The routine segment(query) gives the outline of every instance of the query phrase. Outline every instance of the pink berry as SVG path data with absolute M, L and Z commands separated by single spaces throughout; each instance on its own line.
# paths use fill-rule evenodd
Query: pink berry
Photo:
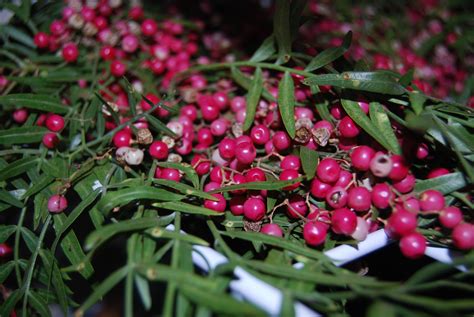
M 429 149 L 426 143 L 419 143 L 416 149 L 416 158 L 420 160 L 422 160 L 428 157 L 429 153 Z
M 278 131 L 273 135 L 272 140 L 272 142 L 274 146 L 275 149 L 280 152 L 285 150 L 289 148 L 291 144 L 291 140 L 287 133 L 286 133 L 282 131 Z
M 62 116 L 55 114 L 51 114 L 47 116 L 45 124 L 48 129 L 49 130 L 53 132 L 57 132 L 61 131 L 64 127 L 64 119 Z
M 399 244 L 402 254 L 406 257 L 412 259 L 416 259 L 421 257 L 424 255 L 426 248 L 426 238 L 422 234 L 415 232 L 409 234 L 402 237 Z
M 228 97 L 226 93 L 222 91 L 217 91 L 219 92 L 214 93 L 212 97 L 213 99 L 213 104 L 222 110 L 225 110 L 228 105 L 229 99 L 228 101 Z
M 212 135 L 217 136 L 222 136 L 226 133 L 229 126 L 229 124 L 227 120 L 222 118 L 221 119 L 217 119 L 212 122 L 211 124 L 211 128 L 210 128 Z
M 13 250 L 8 244 L 4 243 L 0 243 L 0 259 L 9 256 L 11 253 L 12 255 Z
M 413 174 L 410 173 L 406 175 L 406 177 L 399 181 L 393 183 L 393 187 L 398 191 L 403 194 L 408 193 L 412 191 L 415 185 L 416 179 L 413 175 Z
M 107 61 L 112 60 L 114 60 L 116 56 L 116 52 L 114 47 L 110 46 L 103 46 L 100 50 L 100 55 L 102 59 Z
M 134 52 L 138 49 L 139 43 L 138 39 L 135 35 L 129 34 L 122 39 L 122 50 L 128 53 L 132 53 Z
M 259 182 L 266 181 L 266 176 L 264 172 L 264 171 L 257 167 L 256 167 L 247 171 L 245 175 L 246 181 L 247 182 Z
M 327 130 L 329 135 L 331 135 L 334 129 L 332 124 L 328 121 L 324 120 L 320 120 L 315 123 L 313 127 L 315 129 L 325 129 Z
M 341 187 L 335 186 L 328 191 L 328 192 L 326 196 L 326 201 L 331 207 L 336 209 L 341 208 L 346 206 L 348 199 L 348 195 L 345 189 Z
M 343 169 L 342 168 L 339 177 L 339 178 L 334 185 L 335 186 L 339 186 L 345 188 L 350 184 L 353 179 L 353 175 L 349 172 Z
M 439 215 L 439 221 L 443 227 L 451 229 L 455 227 L 462 221 L 463 217 L 463 215 L 461 211 L 458 207 L 452 206 L 447 206 Z
M 258 221 L 262 219 L 265 214 L 266 210 L 266 208 L 265 204 L 262 199 L 256 198 L 248 198 L 245 202 L 243 206 L 244 212 L 244 216 L 248 219 L 252 221 Z
M 358 126 L 349 116 L 344 116 L 346 117 L 343 117 L 339 124 L 338 129 L 341 135 L 342 136 L 348 138 L 353 138 L 359 135 L 360 131 L 360 129 Z
M 324 199 L 327 195 L 327 193 L 331 190 L 332 186 L 329 184 L 323 182 L 316 178 L 314 178 L 311 183 L 310 191 L 312 196 L 319 199 Z
M 154 20 L 150 19 L 147 19 L 143 21 L 141 25 L 141 30 L 144 36 L 151 36 L 155 34 L 156 33 L 158 29 L 158 25 L 157 24 Z
M 118 60 L 114 60 L 110 65 L 110 71 L 113 76 L 118 77 L 124 76 L 127 70 L 127 67 L 122 61 Z
M 454 246 L 459 249 L 464 250 L 470 250 L 474 248 L 474 225 L 467 223 L 460 223 L 453 229 L 452 234 L 452 238 Z
M 240 96 L 235 96 L 231 101 L 231 110 L 235 113 L 246 108 L 246 100 L 245 98 Z
M 300 160 L 298 156 L 294 155 L 291 154 L 284 157 L 282 161 L 280 163 L 280 168 L 283 169 L 290 169 L 299 170 L 301 166 Z
M 383 153 L 379 152 L 378 151 L 373 158 L 370 163 L 370 169 L 373 175 L 377 177 L 386 177 L 390 174 L 392 167 L 392 161 L 390 157 Z
M 236 144 L 235 139 L 225 138 L 219 143 L 218 147 L 219 153 L 222 158 L 227 159 L 231 159 L 235 156 Z
M 161 141 L 155 141 L 150 145 L 148 150 L 150 155 L 154 158 L 159 160 L 163 160 L 167 158 L 168 156 L 168 148 L 167 144 Z
M 360 171 L 368 171 L 370 167 L 370 163 L 374 156 L 375 156 L 375 152 L 372 148 L 368 146 L 363 145 L 355 148 L 350 154 L 352 166 L 356 169 Z
M 14 111 L 12 116 L 14 121 L 17 123 L 21 124 L 25 122 L 26 122 L 27 119 L 29 114 L 28 115 L 28 110 L 24 108 L 22 108 Z
M 215 120 L 219 117 L 220 112 L 219 108 L 211 104 L 206 104 L 200 107 L 200 108 L 203 119 L 207 121 L 211 122 Z
M 68 43 L 66 44 L 65 44 L 62 50 L 62 55 L 63 59 L 67 62 L 75 62 L 77 59 L 79 55 L 79 52 L 77 47 L 76 44 L 72 43 Z
M 195 106 L 191 105 L 185 105 L 187 106 L 183 106 L 180 110 L 180 115 L 188 117 L 191 121 L 195 121 L 197 118 L 197 109 Z
M 317 166 L 316 173 L 319 179 L 324 182 L 327 183 L 335 183 L 338 179 L 339 178 L 341 169 L 337 161 L 331 158 L 324 158 L 324 159 L 320 161 L 319 165 Z
M 398 155 L 393 155 L 391 156 L 392 164 L 392 168 L 388 176 L 391 180 L 396 181 L 400 181 L 406 177 L 410 169 L 406 166 L 405 161 L 402 156 Z
M 420 207 L 422 211 L 437 211 L 442 210 L 445 206 L 445 199 L 443 195 L 439 191 L 435 190 L 426 190 L 421 194 L 420 199 Z
M 205 127 L 203 128 L 202 128 L 198 131 L 197 136 L 198 143 L 208 146 L 212 145 L 214 141 L 213 135 L 210 129 Z
M 198 175 L 201 176 L 206 174 L 210 172 L 211 164 L 211 163 L 205 155 L 200 154 L 196 154 L 191 160 L 191 164 L 194 168 Z
M 59 139 L 56 133 L 50 132 L 44 135 L 42 139 L 42 142 L 46 148 L 50 149 L 54 149 L 59 143 Z
M 121 130 L 117 132 L 116 132 L 113 138 L 113 142 L 115 146 L 115 147 L 120 148 L 120 147 L 129 146 L 131 142 L 131 134 L 129 131 L 125 130 Z
M 369 210 L 371 205 L 371 194 L 369 190 L 367 188 L 363 187 L 354 187 L 349 190 L 348 195 L 348 203 L 347 201 L 348 206 L 358 212 L 361 212 Z
M 290 196 L 288 205 L 287 206 L 287 213 L 290 217 L 291 218 L 298 219 L 298 218 L 306 216 L 306 215 L 308 211 L 308 205 L 307 205 L 305 200 L 303 196 L 296 194 L 294 194 Z
M 209 200 L 206 199 L 204 202 L 204 207 L 218 212 L 224 212 L 226 208 L 226 201 L 223 195 L 221 194 L 212 194 L 212 196 L 218 199 L 217 201 Z
M 439 177 L 445 175 L 450 174 L 450 172 L 448 169 L 444 168 L 435 168 L 428 173 L 427 178 L 430 179 Z
M 243 164 L 249 164 L 253 162 L 256 157 L 257 153 L 255 148 L 253 144 L 249 142 L 245 142 L 238 144 L 235 148 L 235 155 L 238 161 Z
M 258 145 L 263 145 L 270 140 L 270 130 L 264 125 L 260 124 L 255 126 L 251 129 L 250 136 L 252 139 L 253 143 L 257 144 Z
M 387 224 L 385 228 L 387 235 L 393 238 L 399 238 L 415 231 L 417 224 L 417 218 L 415 213 L 409 212 L 403 209 L 398 209 L 393 211 L 392 215 L 388 219 Z
M 60 195 L 54 195 L 50 197 L 48 201 L 48 210 L 53 213 L 59 213 L 66 209 L 68 205 L 68 203 L 65 197 Z
M 49 35 L 45 33 L 41 32 L 39 32 L 35 34 L 34 39 L 34 44 L 40 49 L 48 48 L 49 44 Z
M 241 195 L 236 195 L 238 196 L 234 196 L 230 199 L 229 204 L 230 210 L 232 214 L 237 216 L 240 215 L 244 214 L 244 203 L 245 203 L 247 199 L 246 197 Z
M 299 175 L 298 171 L 291 169 L 286 169 L 281 172 L 279 176 L 279 180 L 286 181 L 293 180 L 299 177 Z M 293 190 L 297 188 L 298 188 L 301 183 L 299 182 L 296 183 L 292 185 L 289 185 L 283 188 L 283 190 Z
M 390 207 L 390 203 L 393 199 L 393 194 L 391 190 L 390 186 L 384 183 L 378 183 L 372 187 L 371 198 L 372 203 L 376 208 L 383 209 Z
M 263 225 L 260 230 L 260 232 L 269 235 L 279 237 L 283 237 L 283 232 L 279 225 L 274 223 L 270 223 Z
M 366 239 L 369 232 L 369 225 L 363 218 L 359 217 L 357 217 L 357 225 L 355 230 L 351 235 L 351 237 L 358 241 L 363 241 Z
M 161 168 L 160 178 L 173 181 L 180 182 L 181 178 L 181 174 L 180 174 L 179 170 L 172 168 L 163 168 L 162 170 Z
M 350 235 L 356 230 L 357 224 L 357 217 L 355 213 L 346 208 L 341 208 L 333 211 L 331 219 L 332 230 L 337 234 Z
M 310 222 L 306 222 L 303 228 L 303 236 L 306 243 L 311 246 L 315 247 L 321 245 L 326 240 L 327 232 L 327 226 L 321 222 L 309 221 Z

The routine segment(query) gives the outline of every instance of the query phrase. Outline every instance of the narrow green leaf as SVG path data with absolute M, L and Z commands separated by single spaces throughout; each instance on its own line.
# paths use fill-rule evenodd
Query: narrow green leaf
M 0 306 L 0 316 L 12 316 L 10 315 L 15 306 L 20 300 L 23 297 L 24 291 L 23 287 L 18 289 L 14 290 L 8 297 Z
M 411 91 L 413 92 L 409 92 L 409 98 L 410 104 L 414 111 L 416 115 L 420 115 L 423 110 L 424 104 L 426 100 L 426 97 L 422 94 L 417 91 Z
M 182 171 L 191 182 L 196 189 L 199 189 L 199 177 L 196 172 L 194 168 L 192 166 L 179 163 L 167 162 L 158 162 L 157 165 L 161 167 L 178 169 L 178 170 Z
M 0 171 L 0 181 L 2 181 L 12 177 L 17 176 L 27 171 L 31 168 L 37 166 L 38 159 L 33 157 L 27 157 L 22 159 L 14 161 L 2 169 Z
M 294 301 L 290 294 L 287 292 L 283 292 L 283 298 L 280 309 L 280 316 L 291 317 L 295 316 L 294 303 Z
M 288 62 L 291 56 L 291 51 L 292 41 L 291 37 L 290 14 L 290 9 L 291 1 L 283 0 L 276 0 L 275 5 L 275 11 L 273 21 L 273 28 L 276 42 L 278 49 L 278 63 L 284 63 Z
M 248 130 L 254 122 L 256 111 L 260 98 L 262 91 L 263 85 L 262 70 L 258 67 L 254 73 L 254 77 L 247 96 L 246 109 L 246 115 L 245 120 L 243 126 L 244 131 Z
M 232 66 L 231 69 L 231 75 L 233 80 L 244 89 L 249 90 L 252 85 L 252 80 L 241 72 L 237 67 Z M 269 101 L 276 101 L 276 98 L 273 97 L 268 90 L 263 87 L 262 92 L 262 97 Z
M 153 183 L 175 189 L 186 195 L 189 195 L 198 197 L 211 200 L 217 200 L 215 197 L 208 193 L 200 190 L 198 190 L 193 187 L 186 184 L 169 180 L 163 179 L 157 179 L 153 178 L 152 181 Z
M 139 275 L 135 275 L 134 278 L 135 285 L 138 291 L 138 293 L 142 301 L 144 307 L 146 311 L 150 310 L 152 305 L 152 301 L 148 281 L 141 276 Z
M 13 106 L 17 106 L 21 105 L 23 107 L 47 112 L 51 112 L 61 114 L 65 114 L 69 112 L 70 108 L 64 105 L 56 98 L 46 95 L 24 93 L 20 94 L 12 94 L 0 96 L 0 104 L 8 105 Z
M 441 176 L 435 178 L 418 181 L 416 183 L 414 190 L 419 193 L 429 189 L 437 190 L 445 195 L 464 188 L 467 184 L 464 174 L 460 172 L 455 172 L 457 173 L 453 173 Z
M 351 44 L 352 38 L 352 31 L 349 31 L 344 37 L 342 44 L 340 46 L 336 47 L 329 48 L 323 51 L 313 58 L 310 62 L 306 67 L 305 70 L 310 72 L 316 70 L 329 64 L 344 55 L 344 54 L 349 48 Z
M 179 202 L 167 201 L 168 202 L 154 203 L 153 206 L 155 207 L 173 211 L 178 211 L 191 214 L 198 214 L 208 216 L 219 216 L 223 213 L 219 213 L 213 210 L 203 207 L 197 206 L 183 202 Z
M 401 77 L 400 76 L 399 82 L 402 86 L 406 87 L 410 85 L 413 79 L 414 73 L 414 69 L 410 69 L 410 70 Z
M 116 207 L 123 206 L 133 201 L 138 200 L 152 200 L 156 201 L 163 200 L 165 201 L 180 200 L 185 196 L 177 194 L 161 189 L 148 186 L 137 186 L 139 187 L 128 188 L 115 191 L 108 191 L 106 195 L 98 202 L 97 208 L 105 214 L 112 210 L 112 209 Z
M 295 103 L 294 87 L 294 83 L 292 78 L 289 72 L 285 72 L 283 77 L 279 84 L 278 99 L 278 105 L 282 120 L 287 131 L 291 138 L 294 139 L 295 135 L 295 119 L 294 115 L 295 111 L 294 109 Z M 253 117 L 252 120 L 253 123 Z
M 158 226 L 147 231 L 152 237 L 157 238 L 162 238 L 166 239 L 175 240 L 185 241 L 190 243 L 199 245 L 208 246 L 209 244 L 208 242 L 198 237 L 194 236 L 190 234 L 183 234 L 179 232 L 167 230 Z
M 376 301 L 371 305 L 369 307 L 366 316 L 369 317 L 378 317 L 382 316 L 391 317 L 396 317 L 397 315 L 395 312 L 394 307 L 393 305 L 383 301 Z
M 157 132 L 162 132 L 172 137 L 176 137 L 175 133 L 168 128 L 165 124 L 158 119 L 152 115 L 148 114 L 146 114 L 145 117 L 147 120 L 151 125 Z
M 7 35 L 13 39 L 31 48 L 36 49 L 36 47 L 31 36 L 26 33 L 20 29 L 15 27 L 11 25 L 4 25 L 0 27 L 0 32 Z
M 16 230 L 16 225 L 0 225 L 0 243 L 2 243 L 6 241 Z
M 290 17 L 290 38 L 293 40 L 297 37 L 298 33 L 298 31 L 300 27 L 304 21 L 302 23 L 302 16 L 303 12 L 305 9 L 308 1 L 306 0 L 292 0 L 291 2 Z
M 76 316 L 83 316 L 84 312 L 86 311 L 93 305 L 104 297 L 113 288 L 129 273 L 129 269 L 126 265 L 112 273 L 97 287 L 95 289 L 89 297 L 85 301 L 75 313 Z
M 48 306 L 47 302 L 40 296 L 31 290 L 28 294 L 29 300 L 29 302 L 33 308 L 39 315 L 43 317 L 47 317 L 51 316 L 51 313 Z
M 9 204 L 9 205 L 14 206 L 18 208 L 22 208 L 23 207 L 23 203 L 17 199 L 12 195 L 8 192 L 2 189 L 0 189 L 0 201 L 2 201 Z
M 223 187 L 210 191 L 208 193 L 218 193 L 236 190 L 242 189 L 255 190 L 279 190 L 285 187 L 302 181 L 304 177 L 299 177 L 293 180 L 283 181 L 278 180 L 276 181 L 250 182 L 248 183 L 232 185 Z
M 384 135 L 376 128 L 369 118 L 362 110 L 357 103 L 346 99 L 341 99 L 341 103 L 343 107 L 347 114 L 351 117 L 354 122 L 385 148 L 390 151 L 394 153 L 399 153 L 399 148 L 393 148 L 390 143 L 386 140 Z
M 379 72 L 346 72 L 339 74 L 331 74 L 315 75 L 307 78 L 302 82 L 307 85 L 329 85 L 341 88 L 372 92 L 381 94 L 400 95 L 405 93 L 405 89 L 398 83 L 395 77 L 391 76 L 385 72 Z
M 42 163 L 41 164 L 41 170 L 45 173 L 55 178 L 67 178 L 69 173 L 69 167 L 66 159 L 64 159 L 59 157 L 55 157 L 51 159 L 43 159 Z
M 10 261 L 6 263 L 1 265 L 0 266 L 0 283 L 3 283 L 8 277 L 12 271 L 15 265 L 15 263 L 14 261 Z
M 300 157 L 303 170 L 306 176 L 306 179 L 310 180 L 314 177 L 319 157 L 317 152 L 313 150 L 312 150 L 305 146 L 301 146 L 300 149 Z
M 115 235 L 120 233 L 132 231 L 141 230 L 153 227 L 167 225 L 173 217 L 146 217 L 136 219 L 124 220 L 120 222 L 106 225 L 90 233 L 86 239 L 85 244 L 85 249 L 89 250 L 101 244 L 109 239 Z
M 275 54 L 276 50 L 275 45 L 275 39 L 274 35 L 271 35 L 264 40 L 261 45 L 255 52 L 250 59 L 251 62 L 260 62 L 264 61 L 274 54 Z
M 0 144 L 4 145 L 19 144 L 23 144 L 36 143 L 41 142 L 42 138 L 48 131 L 46 128 L 37 126 L 28 127 L 24 126 L 26 127 L 21 127 L 2 130 L 0 132 Z
M 321 100 L 321 101 L 316 103 L 315 105 L 317 112 L 323 120 L 325 120 L 332 123 L 334 122 L 334 118 L 331 115 L 329 111 L 329 103 L 325 100 Z
M 54 177 L 51 176 L 46 174 L 42 174 L 39 179 L 34 182 L 33 182 L 31 187 L 27 189 L 27 191 L 22 195 L 22 199 L 24 199 L 31 196 L 36 194 L 52 183 L 54 181 Z
M 391 125 L 390 119 L 384 110 L 381 104 L 377 102 L 371 102 L 370 105 L 370 117 L 373 124 L 379 131 L 379 132 L 383 137 L 392 150 L 395 154 L 401 154 L 401 149 L 395 134 Z
M 68 292 L 71 292 L 67 287 L 64 282 L 63 277 L 56 261 L 51 252 L 48 250 L 42 249 L 44 250 L 40 250 L 40 255 L 44 265 L 47 271 L 51 273 L 51 281 L 53 285 L 55 292 L 57 298 L 63 312 L 66 316 L 69 306 Z

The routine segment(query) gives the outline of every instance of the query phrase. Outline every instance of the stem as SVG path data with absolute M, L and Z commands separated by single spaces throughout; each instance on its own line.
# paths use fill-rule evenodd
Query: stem
M 27 273 L 25 279 L 25 283 L 23 287 L 24 289 L 24 293 L 22 309 L 22 316 L 27 317 L 27 309 L 28 297 L 31 284 L 35 266 L 36 261 L 44 238 L 52 218 L 49 214 L 46 220 L 41 231 L 36 248 L 31 258 L 31 263 L 29 264 Z
M 163 312 L 163 316 L 168 317 L 173 316 L 174 300 L 177 286 L 175 282 L 169 282 L 168 285 L 165 297 L 165 303 Z M 177 269 L 179 264 L 180 246 L 180 240 L 175 240 L 172 252 L 171 268 Z M 175 231 L 179 233 L 181 225 L 181 213 L 176 211 L 175 222 Z
M 21 228 L 23 224 L 26 213 L 26 207 L 24 207 L 21 212 L 19 220 L 17 224 L 17 226 L 15 235 L 14 250 L 15 270 L 18 286 L 22 285 L 21 270 L 20 272 L 19 261 L 19 254 L 20 240 Z

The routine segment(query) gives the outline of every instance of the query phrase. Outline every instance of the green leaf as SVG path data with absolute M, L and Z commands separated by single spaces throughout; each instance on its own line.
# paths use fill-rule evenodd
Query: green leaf
M 252 182 L 241 184 L 231 185 L 223 187 L 210 191 L 208 193 L 218 193 L 225 192 L 242 189 L 255 190 L 279 190 L 285 187 L 302 181 L 304 177 L 299 177 L 293 180 L 281 181 L 280 180 L 274 181 Z
M 4 25 L 0 27 L 0 33 L 6 34 L 13 39 L 31 48 L 36 49 L 36 47 L 31 36 L 26 33 L 20 29 L 15 27 L 11 25 Z
M 51 313 L 48 306 L 47 302 L 40 296 L 31 290 L 28 294 L 30 304 L 39 315 L 43 317 L 47 317 L 51 316 Z
M 369 317 L 378 317 L 382 316 L 391 317 L 396 317 L 397 315 L 394 310 L 394 306 L 386 302 L 382 301 L 376 301 L 368 308 L 366 316 Z
M 171 188 L 175 189 L 186 195 L 189 195 L 198 197 L 211 200 L 217 200 L 215 197 L 208 193 L 200 190 L 198 190 L 193 187 L 186 184 L 169 180 L 163 179 L 157 179 L 153 178 L 152 181 L 153 183 Z
M 312 150 L 305 146 L 301 146 L 300 149 L 300 157 L 303 170 L 306 176 L 306 179 L 310 180 L 314 177 L 319 157 L 317 152 L 313 150 Z
M 24 173 L 38 164 L 38 159 L 34 157 L 27 157 L 20 159 L 9 164 L 1 170 L 0 171 L 0 181 L 3 181 L 7 179 Z
M 167 201 L 169 202 L 155 203 L 152 205 L 155 207 L 165 209 L 167 210 L 178 211 L 191 214 L 198 214 L 208 216 L 219 216 L 223 214 L 204 207 L 197 206 L 183 202 L 177 202 Z
M 325 100 L 323 101 L 317 102 L 315 105 L 317 112 L 323 120 L 325 120 L 331 123 L 335 122 L 334 121 L 334 118 L 330 115 L 329 108 L 329 103 Z
M 263 85 L 262 70 L 258 67 L 255 72 L 247 97 L 246 108 L 246 117 L 243 126 L 244 131 L 248 130 L 254 122 L 256 111 L 260 98 L 262 91 Z
M 294 83 L 292 78 L 289 72 L 285 72 L 283 77 L 279 84 L 278 97 L 278 105 L 282 120 L 287 131 L 291 138 L 294 139 L 295 135 L 295 120 L 294 115 L 295 111 L 294 108 L 295 104 L 294 87 Z M 252 120 L 253 123 L 253 117 Z
M 12 271 L 15 265 L 15 263 L 14 261 L 10 261 L 6 263 L 1 265 L 0 266 L 0 283 L 3 283 L 8 277 Z
M 406 73 L 399 79 L 399 83 L 403 86 L 406 87 L 410 85 L 413 79 L 414 73 L 414 69 L 411 69 Z
M 411 91 L 413 92 L 409 92 L 409 99 L 411 106 L 413 109 L 416 115 L 420 115 L 423 110 L 424 104 L 426 100 L 426 98 L 424 95 L 417 91 Z
M 325 66 L 339 58 L 344 55 L 344 54 L 349 48 L 351 44 L 352 38 L 352 31 L 349 31 L 344 37 L 343 41 L 341 45 L 337 47 L 328 48 L 320 53 L 312 59 L 305 69 L 305 71 L 311 72 Z
M 435 178 L 418 181 L 416 183 L 414 190 L 419 193 L 429 189 L 437 190 L 445 195 L 464 188 L 467 184 L 465 177 L 462 172 L 458 172 L 440 176 Z
M 302 24 L 302 14 L 306 7 L 308 1 L 306 0 L 292 0 L 291 2 L 290 17 L 290 33 L 291 37 L 289 37 L 293 40 L 297 37 L 299 28 Z M 304 20 L 303 23 L 305 22 Z
M 52 159 L 44 159 L 41 164 L 41 170 L 45 173 L 53 177 L 58 178 L 67 178 L 69 174 L 69 167 L 66 159 L 64 159 L 59 157 L 55 157 Z
M 383 137 L 386 141 L 393 153 L 397 154 L 401 154 L 401 149 L 395 134 L 391 125 L 390 119 L 384 110 L 381 104 L 377 102 L 371 102 L 370 105 L 370 117 L 373 124 L 379 131 L 379 132 Z
M 22 196 L 22 199 L 24 199 L 31 196 L 36 194 L 52 183 L 54 181 L 54 177 L 51 176 L 46 174 L 42 174 L 39 179 L 34 182 L 32 182 L 32 186 L 29 188 L 27 190 Z
M 376 128 L 369 118 L 362 110 L 357 103 L 346 99 L 342 99 L 341 103 L 343 107 L 346 112 L 356 124 L 360 127 L 385 148 L 390 151 L 394 153 L 399 153 L 399 148 L 395 147 L 395 148 L 387 141 L 384 135 L 377 127 Z
M 394 77 L 384 72 L 346 72 L 339 74 L 331 74 L 315 75 L 307 78 L 302 82 L 307 85 L 329 85 L 342 88 L 378 93 L 382 94 L 399 95 L 405 93 L 405 89 L 398 83 Z
M 105 196 L 101 199 L 97 206 L 97 208 L 105 214 L 112 210 L 112 209 L 116 207 L 125 205 L 135 200 L 155 200 L 153 201 L 162 200 L 166 201 L 171 200 L 181 200 L 185 196 L 180 195 L 161 189 L 148 186 L 137 186 L 137 187 L 122 189 L 123 190 L 111 191 L 107 192 Z
M 261 62 L 266 60 L 276 52 L 275 43 L 275 39 L 274 35 L 271 35 L 264 40 L 261 45 L 255 52 L 250 59 L 251 62 Z
M 286 0 L 276 0 L 275 5 L 275 11 L 273 21 L 273 29 L 278 50 L 278 63 L 284 63 L 288 62 L 291 56 L 291 49 L 292 41 L 291 37 L 290 16 L 290 8 L 291 2 Z
M 161 238 L 168 239 L 176 241 L 176 240 L 185 241 L 190 243 L 199 245 L 208 246 L 209 244 L 208 242 L 202 239 L 192 235 L 188 234 L 184 234 L 179 232 L 167 230 L 163 228 L 160 227 L 156 227 L 151 229 L 147 231 L 152 237 L 157 238 Z
M 37 143 L 42 141 L 43 136 L 49 131 L 46 128 L 37 126 L 28 127 L 24 127 L 14 128 L 2 130 L 0 132 L 0 144 L 4 145 L 19 144 Z
M 0 307 L 0 316 L 10 316 L 10 312 L 11 313 L 15 306 L 23 296 L 24 292 L 24 291 L 23 287 L 18 289 L 14 290 L 2 304 Z
M 52 253 L 48 250 L 42 249 L 44 250 L 40 250 L 40 255 L 44 265 L 47 271 L 51 273 L 51 279 L 55 292 L 56 296 L 61 307 L 64 315 L 67 315 L 68 308 L 69 304 L 68 293 L 70 291 L 67 287 L 64 282 L 63 277 L 56 261 Z
M 251 88 L 252 84 L 252 80 L 241 72 L 237 67 L 232 66 L 231 69 L 231 75 L 233 80 L 244 89 L 248 90 Z M 262 92 L 262 97 L 269 101 L 276 101 L 276 98 L 273 97 L 268 90 L 263 87 Z
M 22 208 L 23 207 L 23 203 L 17 199 L 8 192 L 2 189 L 0 189 L 0 201 L 2 201 L 9 204 L 9 205 L 14 206 L 18 208 Z
M 149 286 L 148 281 L 141 276 L 139 275 L 135 275 L 134 278 L 135 285 L 137 289 L 141 299 L 144 307 L 147 311 L 151 309 L 152 303 L 152 301 Z
M 132 219 L 106 225 L 90 233 L 85 242 L 85 249 L 89 250 L 101 244 L 117 234 L 132 231 L 147 229 L 153 227 L 167 225 L 172 217 L 146 217 L 144 218 Z
M 12 94 L 0 96 L 0 104 L 15 106 L 19 106 L 32 109 L 48 112 L 51 112 L 61 114 L 65 114 L 69 112 L 70 108 L 64 105 L 56 98 L 46 95 L 24 93 L 20 94 Z
M 294 303 L 293 299 L 289 293 L 290 292 L 283 292 L 283 299 L 281 305 L 280 312 L 280 316 L 290 317 L 295 316 Z
M 101 299 L 124 278 L 128 273 L 130 269 L 126 265 L 112 273 L 97 287 L 96 287 L 92 293 L 85 301 L 75 313 L 75 316 L 83 316 L 84 312 L 90 308 L 94 304 Z
M 16 225 L 0 225 L 0 243 L 4 243 L 16 230 Z
M 148 114 L 146 114 L 145 117 L 147 120 L 151 125 L 157 132 L 162 132 L 172 137 L 176 137 L 176 134 L 172 131 L 162 122 L 158 119 L 152 115 Z
M 192 166 L 179 163 L 167 162 L 158 162 L 157 165 L 161 167 L 178 169 L 178 170 L 182 171 L 191 182 L 196 189 L 199 189 L 199 177 L 196 172 L 194 168 Z

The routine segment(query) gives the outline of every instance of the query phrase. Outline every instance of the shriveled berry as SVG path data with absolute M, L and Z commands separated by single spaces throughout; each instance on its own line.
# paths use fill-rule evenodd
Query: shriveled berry
M 244 216 L 248 219 L 252 221 L 258 221 L 262 219 L 265 214 L 266 210 L 266 208 L 265 204 L 262 199 L 256 198 L 248 198 L 245 202 L 243 206 L 244 212 Z
M 311 246 L 315 247 L 321 245 L 326 240 L 327 232 L 327 226 L 321 222 L 315 221 L 308 221 L 310 222 L 306 222 L 303 228 L 303 236 L 306 243 Z
M 369 225 L 366 220 L 365 220 L 361 217 L 357 217 L 357 225 L 355 230 L 351 235 L 351 237 L 358 241 L 363 241 L 366 239 L 369 232 Z
M 426 238 L 422 234 L 415 232 L 409 234 L 402 237 L 399 244 L 402 254 L 406 257 L 412 259 L 416 259 L 421 257 L 424 255 L 426 248 Z
M 48 210 L 53 213 L 59 213 L 66 209 L 68 205 L 68 203 L 65 197 L 61 195 L 54 195 L 49 198 L 48 203 Z
M 392 167 L 392 161 L 390 157 L 383 153 L 379 152 L 378 151 L 373 158 L 370 163 L 370 169 L 373 175 L 377 177 L 386 177 L 390 174 Z
M 335 183 L 338 179 L 339 178 L 341 169 L 337 161 L 331 158 L 324 158 L 324 159 L 320 161 L 317 167 L 316 172 L 318 178 L 322 181 L 326 183 Z
M 265 224 L 261 227 L 260 232 L 265 234 L 278 237 L 282 237 L 283 236 L 283 232 L 281 228 L 278 224 L 272 223 L 267 223 L 269 224 Z
M 357 225 L 357 217 L 355 213 L 346 208 L 341 208 L 333 211 L 331 219 L 332 230 L 337 234 L 349 235 L 353 234 L 356 229 Z
M 436 190 L 432 190 L 430 189 L 423 192 L 420 197 L 419 204 L 420 202 L 420 207 L 422 211 L 437 211 L 442 210 L 445 206 L 445 199 L 442 193 Z

